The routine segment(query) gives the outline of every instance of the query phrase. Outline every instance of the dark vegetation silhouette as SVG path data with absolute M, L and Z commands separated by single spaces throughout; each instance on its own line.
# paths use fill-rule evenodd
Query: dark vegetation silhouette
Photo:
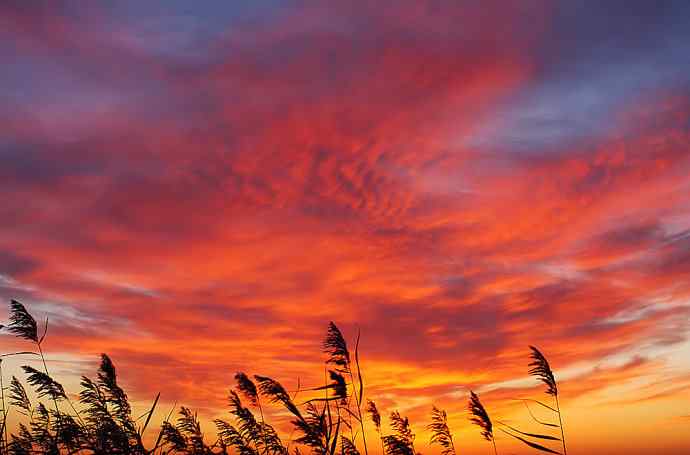
M 158 393 L 149 409 L 139 416 L 134 415 L 127 396 L 118 383 L 116 369 L 110 358 L 103 353 L 95 378 L 82 377 L 76 406 L 61 384 L 51 377 L 42 347 L 48 328 L 47 318 L 40 334 L 37 322 L 20 302 L 11 300 L 9 322 L 0 328 L 30 343 L 36 349 L 0 355 L 0 455 L 116 454 L 139 455 L 214 455 L 234 453 L 241 455 L 299 455 L 310 453 L 321 455 L 369 455 L 365 433 L 365 414 L 379 437 L 381 451 L 386 455 L 419 455 L 415 448 L 415 435 L 407 418 L 395 410 L 390 413 L 388 434 L 382 428 L 382 417 L 375 402 L 369 399 L 363 407 L 364 384 L 359 358 L 359 333 L 351 352 L 343 334 L 332 321 L 328 326 L 322 349 L 327 357 L 324 368 L 324 385 L 304 388 L 298 383 L 297 390 L 289 392 L 274 378 L 240 372 L 235 373 L 235 387 L 228 392 L 228 408 L 231 420 L 216 419 L 214 436 L 205 435 L 196 412 L 182 405 L 175 419 L 172 410 L 164 419 L 151 443 L 145 444 L 145 435 L 160 399 Z M 533 399 L 519 398 L 525 405 L 531 418 L 539 425 L 560 432 L 560 438 L 546 434 L 523 432 L 501 421 L 492 421 L 476 393 L 470 391 L 468 408 L 471 422 L 479 426 L 482 436 L 493 444 L 494 452 L 498 454 L 494 434 L 495 428 L 535 450 L 550 453 L 561 453 L 543 444 L 561 442 L 564 455 L 566 448 L 556 380 L 547 360 L 537 348 L 531 346 L 529 373 L 548 386 L 546 393 L 554 398 L 554 406 Z M 431 434 L 430 443 L 440 446 L 442 455 L 458 455 L 445 410 L 432 406 L 430 423 L 426 428 Z M 25 381 L 33 391 L 29 394 L 23 382 L 14 376 L 7 382 L 2 374 L 2 358 L 27 354 L 39 361 L 42 369 L 24 364 Z M 264 406 L 280 406 L 289 415 L 292 432 L 285 438 L 265 419 Z M 558 424 L 536 419 L 528 403 L 535 403 L 558 416 Z M 9 412 L 16 413 L 17 427 L 10 433 L 7 425 Z
M 436 406 L 432 406 L 431 418 L 432 422 L 426 427 L 432 434 L 430 441 L 433 444 L 439 444 L 442 448 L 441 455 L 456 455 L 455 445 L 454 447 L 453 437 L 447 423 L 447 415 L 445 411 L 437 408 Z
M 469 421 L 480 427 L 482 437 L 493 444 L 494 452 L 497 453 L 493 430 L 493 424 L 487 412 L 481 402 L 478 395 L 471 391 L 470 392 L 470 396 L 468 404 L 468 410 L 471 416 Z

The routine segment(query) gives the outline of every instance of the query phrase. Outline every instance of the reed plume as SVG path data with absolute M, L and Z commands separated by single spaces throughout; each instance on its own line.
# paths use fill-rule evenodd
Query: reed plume
M 412 444 L 415 438 L 414 434 L 411 429 L 408 417 L 402 417 L 398 410 L 391 413 L 390 419 L 391 421 L 391 426 L 398 436 Z
M 269 425 L 262 422 L 257 422 L 254 416 L 250 410 L 242 405 L 241 401 L 238 395 L 235 391 L 231 391 L 229 397 L 230 411 L 235 417 L 237 424 L 237 430 L 242 439 L 242 441 L 254 447 L 257 452 L 270 453 L 284 453 L 285 450 L 280 439 L 274 429 Z
M 336 371 L 330 370 L 329 373 L 330 378 L 333 382 L 332 381 L 333 398 L 341 400 L 342 404 L 346 403 L 348 396 L 347 388 L 347 384 L 345 379 L 343 375 Z
M 360 453 L 355 445 L 352 440 L 344 436 L 341 436 L 341 455 L 360 455 Z
M 326 398 L 316 398 L 309 400 L 310 402 L 321 401 L 339 401 L 343 405 L 347 405 L 348 399 L 347 383 L 345 378 L 338 370 L 328 370 L 328 374 L 332 382 L 329 383 L 323 386 L 316 387 L 310 390 L 316 391 L 321 390 L 332 391 L 332 394 Z
M 334 426 L 331 421 L 329 407 L 325 405 L 320 411 L 312 402 L 308 402 L 304 415 L 299 409 L 282 385 L 277 381 L 269 377 L 254 375 L 260 394 L 267 397 L 272 403 L 281 403 L 295 418 L 290 422 L 302 435 L 294 440 L 298 443 L 310 447 L 313 452 L 324 455 L 334 453 L 339 434 L 340 416 Z
M 200 423 L 196 414 L 187 407 L 182 406 L 179 411 L 179 415 L 176 427 L 179 433 L 183 436 L 186 443 L 186 450 L 189 455 L 203 455 L 212 454 L 209 448 L 205 445 Z
M 558 394 L 558 389 L 554 375 L 546 358 L 535 346 L 529 346 L 531 352 L 530 357 L 533 361 L 527 366 L 532 367 L 529 371 L 529 374 L 536 377 L 547 386 L 546 394 L 557 396 Z
M 331 321 L 328 326 L 326 336 L 323 343 L 323 351 L 329 355 L 326 363 L 336 365 L 335 373 L 349 376 L 352 387 L 352 396 L 354 403 L 355 412 L 351 411 L 350 406 L 351 400 L 347 398 L 347 386 L 343 378 L 335 377 L 333 372 L 330 378 L 334 380 L 334 389 L 336 395 L 343 397 L 342 402 L 346 407 L 348 418 L 346 424 L 353 434 L 351 418 L 355 419 L 360 426 L 365 455 L 368 455 L 362 410 L 363 390 L 364 388 L 359 359 L 359 332 L 356 340 L 353 364 L 348 345 L 342 333 L 335 323 Z M 352 443 L 356 435 L 352 434 Z
M 24 387 L 18 379 L 14 375 L 11 380 L 9 392 L 9 400 L 10 404 L 15 406 L 27 414 L 24 415 L 30 416 L 32 414 L 33 408 L 32 404 Z
M 453 439 L 452 435 L 447 423 L 447 415 L 445 411 L 433 406 L 432 409 L 431 418 L 432 422 L 426 427 L 432 434 L 430 441 L 432 444 L 436 443 L 442 447 L 441 455 L 456 455 Z
M 46 387 L 50 388 L 49 382 L 53 382 L 58 385 L 50 376 L 44 354 L 42 348 L 42 343 L 47 333 L 48 327 L 48 319 L 46 318 L 43 334 L 39 339 L 37 325 L 35 320 L 22 303 L 16 300 L 12 299 L 10 303 L 10 322 L 6 327 L 8 331 L 18 337 L 34 342 L 37 348 L 43 365 L 45 377 L 34 374 L 38 371 L 29 366 L 31 371 L 24 370 L 29 374 L 33 376 L 37 384 L 31 384 L 42 388 L 47 391 Z M 79 414 L 63 391 L 62 396 L 54 393 L 50 394 L 54 404 L 55 412 L 58 417 L 58 426 L 60 422 L 59 418 L 61 414 L 58 404 L 58 398 L 64 398 L 65 399 L 82 423 Z M 52 391 L 57 393 L 57 390 Z
M 402 417 L 398 411 L 393 411 L 390 416 L 390 423 L 391 427 L 394 431 L 394 434 L 385 436 L 383 437 L 386 455 L 415 455 L 414 441 L 415 436 L 411 429 L 408 417 Z
M 108 452 L 115 453 L 131 451 L 138 453 L 144 451 L 141 432 L 136 426 L 131 414 L 131 407 L 126 394 L 117 381 L 117 372 L 112 360 L 105 354 L 101 354 L 101 360 L 95 381 L 83 375 L 81 382 L 82 389 L 79 398 L 84 410 L 84 417 L 92 434 L 90 440 L 86 443 L 97 452 Z M 153 408 L 148 414 L 147 421 L 142 428 L 145 428 Z
M 325 455 L 331 453 L 332 429 L 332 425 L 326 411 L 328 407 L 324 406 L 322 409 L 318 409 L 313 403 L 307 403 L 305 411 L 305 417 L 294 419 L 292 423 L 298 431 L 303 434 L 294 441 L 310 448 L 313 452 L 321 455 Z M 335 433 L 339 431 L 339 426 Z
M 10 315 L 9 317 L 10 323 L 4 327 L 11 333 L 18 337 L 37 343 L 39 343 L 37 324 L 35 320 L 26 309 L 23 304 L 16 300 L 12 299 L 10 305 Z M 4 326 L 0 326 L 1 329 Z
M 177 427 L 172 425 L 169 421 L 164 421 L 161 427 L 161 440 L 164 445 L 170 446 L 173 451 L 177 451 L 182 452 L 186 450 L 187 446 L 187 441 L 185 437 Z
M 35 389 L 40 399 L 47 396 L 56 401 L 60 400 L 67 399 L 65 391 L 62 385 L 45 373 L 38 370 L 30 366 L 21 366 L 27 375 L 27 380 Z
M 470 391 L 470 397 L 468 405 L 468 409 L 471 416 L 470 421 L 480 427 L 482 436 L 488 441 L 492 442 L 495 454 L 497 453 L 493 430 L 493 424 L 486 410 L 480 401 L 479 396 L 472 391 Z
M 241 372 L 237 372 L 235 375 L 236 385 L 237 383 L 237 388 L 243 395 L 253 406 L 257 406 L 259 399 L 257 387 L 254 383 L 245 373 Z
M 107 401 L 112 407 L 117 418 L 123 426 L 134 428 L 131 418 L 131 407 L 128 401 L 127 395 L 117 382 L 117 376 L 115 367 L 111 359 L 105 354 L 101 354 L 101 363 L 97 374 L 98 380 L 106 394 Z
M 273 403 L 280 403 L 295 416 L 301 419 L 302 415 L 290 396 L 281 384 L 272 378 L 258 375 L 254 375 L 254 378 L 258 384 L 258 389 L 260 393 L 268 398 Z
M 233 427 L 219 420 L 216 420 L 216 427 L 223 427 L 227 434 L 233 441 L 230 442 L 230 446 L 237 444 L 238 451 L 246 450 L 244 446 L 251 447 L 254 452 L 258 453 L 263 444 L 261 432 L 261 428 L 250 410 L 242 405 L 239 395 L 231 389 L 228 399 L 231 414 L 235 416 L 237 426 Z M 234 436 L 233 432 L 237 432 L 238 439 Z
M 366 412 L 369 413 L 372 422 L 375 426 L 376 431 L 380 433 L 381 429 L 381 416 L 374 401 L 371 400 L 367 400 Z
M 219 438 L 223 445 L 225 446 L 234 448 L 238 455 L 256 455 L 259 453 L 244 436 L 240 433 L 236 427 L 220 419 L 214 420 L 218 433 Z
M 546 358 L 536 347 L 530 346 L 531 351 L 530 358 L 532 360 L 529 364 L 529 374 L 535 376 L 541 382 L 546 385 L 546 394 L 556 397 L 556 407 L 554 408 L 536 400 L 522 400 L 526 407 L 530 415 L 535 422 L 546 427 L 560 427 L 562 436 L 563 436 L 562 423 L 559 425 L 541 421 L 534 416 L 528 406 L 526 401 L 533 401 L 546 408 L 558 414 L 560 420 L 560 413 L 557 400 L 558 390 L 554 375 Z M 547 453 L 558 454 L 560 453 L 535 441 L 562 441 L 564 440 L 547 434 L 542 434 L 522 431 L 514 427 L 503 422 L 498 421 L 500 431 L 532 448 Z M 564 453 L 565 455 L 565 444 L 563 441 Z
M 375 403 L 373 400 L 368 399 L 367 402 L 366 411 L 369 415 L 371 420 L 375 427 L 376 432 L 379 434 L 379 438 L 381 442 L 382 451 L 385 455 L 385 442 L 383 436 L 381 432 L 381 416 Z
M 325 339 L 323 345 L 324 352 L 328 354 L 329 356 L 327 363 L 331 363 L 342 369 L 346 372 L 350 372 L 350 353 L 348 349 L 346 341 L 338 327 L 331 321 L 328 326 L 326 338 Z
M 270 446 L 272 446 L 275 452 L 275 444 L 269 441 L 268 435 L 266 433 L 273 428 L 266 424 L 265 421 L 258 390 L 253 381 L 244 372 L 236 372 L 235 377 L 237 388 L 250 403 L 252 405 L 258 408 L 260 416 L 260 422 L 259 427 L 262 434 L 264 449 L 264 453 L 268 452 Z M 278 442 L 281 449 L 282 449 L 282 443 Z
M 34 454 L 33 436 L 30 430 L 23 423 L 19 423 L 19 430 L 16 434 L 12 434 L 8 449 L 8 453 L 11 455 L 30 455 Z
M 265 442 L 266 453 L 274 455 L 288 455 L 288 449 L 284 446 L 282 441 L 278 433 L 273 426 L 263 422 L 260 424 L 261 428 Z
M 560 408 L 558 396 L 558 389 L 555 376 L 546 357 L 535 346 L 529 346 L 531 351 L 530 356 L 531 361 L 528 365 L 529 369 L 529 374 L 534 376 L 547 386 L 545 393 L 554 397 L 555 403 L 555 411 L 558 416 L 563 450 L 563 454 L 567 455 L 566 443 L 564 433 L 562 414 Z

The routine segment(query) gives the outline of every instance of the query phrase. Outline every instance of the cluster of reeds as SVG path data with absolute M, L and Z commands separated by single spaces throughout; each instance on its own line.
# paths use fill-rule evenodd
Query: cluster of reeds
M 160 399 L 160 393 L 145 413 L 135 417 L 125 392 L 118 383 L 115 366 L 104 353 L 95 378 L 81 377 L 81 390 L 75 403 L 49 372 L 42 347 L 48 327 L 47 319 L 40 335 L 37 322 L 20 302 L 11 300 L 9 324 L 0 327 L 32 344 L 33 349 L 0 356 L 0 398 L 2 405 L 0 416 L 0 455 L 57 454 L 212 455 L 235 453 L 242 455 L 300 455 L 307 452 L 322 455 L 368 455 L 364 418 L 366 413 L 380 439 L 381 451 L 387 455 L 418 455 L 414 445 L 415 437 L 408 419 L 395 410 L 390 415 L 390 432 L 384 434 L 381 415 L 374 401 L 363 403 L 364 385 L 359 359 L 359 333 L 351 352 L 343 334 L 333 322 L 329 323 L 323 346 L 326 355 L 323 386 L 298 387 L 290 392 L 275 379 L 257 374 L 235 373 L 235 386 L 228 393 L 228 409 L 232 420 L 215 419 L 215 436 L 205 436 L 196 413 L 183 405 L 174 420 L 170 412 L 146 445 L 144 436 Z M 532 348 L 531 373 L 547 384 L 547 392 L 556 399 L 555 407 L 534 401 L 558 414 L 559 424 L 536 421 L 545 426 L 560 427 L 564 455 L 565 449 L 556 382 L 546 359 L 536 348 Z M 442 455 L 456 455 L 455 444 L 447 420 L 446 412 L 433 406 L 429 429 L 432 443 L 440 445 Z M 6 386 L 2 373 L 2 358 L 17 355 L 35 356 L 40 362 L 41 370 L 25 364 L 22 368 L 36 398 L 32 400 L 23 382 L 14 376 Z M 484 437 L 495 445 L 493 424 L 477 395 L 471 391 L 469 408 L 472 422 L 480 426 Z M 285 439 L 267 419 L 266 406 L 279 406 L 287 412 L 294 431 Z M 497 421 L 501 431 L 540 451 L 557 452 L 530 440 L 535 439 L 559 440 L 551 436 L 523 432 Z M 11 410 L 21 416 L 16 430 L 11 435 L 7 428 L 8 414 Z
M 4 377 L 0 398 L 2 402 L 2 439 L 0 443 L 0 453 L 17 455 L 30 454 L 90 453 L 95 454 L 152 454 L 154 450 L 148 450 L 144 447 L 142 439 L 158 401 L 158 396 L 150 410 L 138 419 L 133 418 L 126 392 L 118 385 L 115 367 L 108 356 L 103 354 L 96 378 L 82 377 L 81 384 L 82 389 L 78 397 L 79 411 L 61 384 L 50 375 L 42 347 L 47 332 L 48 320 L 46 320 L 40 337 L 36 321 L 20 302 L 11 300 L 9 324 L 0 327 L 31 343 L 35 350 L 11 353 L 4 356 L 27 355 L 34 356 L 41 361 L 42 370 L 29 365 L 22 366 L 27 382 L 33 389 L 37 401 L 33 402 L 23 383 L 16 376 L 11 378 L 9 387 L 4 388 Z M 11 409 L 23 417 L 14 433 L 8 436 L 7 422 L 8 414 Z

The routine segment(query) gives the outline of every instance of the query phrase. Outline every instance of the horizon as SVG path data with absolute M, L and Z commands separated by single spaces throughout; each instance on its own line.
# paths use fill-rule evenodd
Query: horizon
M 213 434 L 212 419 L 227 415 L 227 396 L 236 371 L 271 376 L 289 388 L 323 386 L 323 335 L 333 320 L 353 347 L 358 333 L 366 397 L 376 401 L 385 417 L 396 410 L 409 418 L 423 454 L 441 453 L 427 432 L 432 404 L 446 411 L 459 454 L 493 453 L 467 415 L 467 395 L 473 389 L 500 418 L 530 430 L 534 424 L 515 395 L 544 398 L 542 385 L 528 374 L 529 345 L 537 346 L 548 358 L 558 381 L 569 454 L 683 454 L 690 452 L 690 59 L 690 2 L 605 2 L 396 2 L 392 4 L 298 2 L 125 2 L 103 4 L 66 1 L 0 3 L 0 192 L 0 323 L 7 321 L 10 299 L 22 301 L 40 324 L 50 319 L 45 351 L 49 368 L 70 393 L 78 393 L 80 375 L 95 376 L 101 352 L 110 355 L 136 411 L 144 414 L 159 391 L 158 424 L 176 402 L 199 412 L 205 432 Z M 498 432 L 499 453 L 535 453 Z M 1 330 L 2 353 L 26 349 L 26 343 Z M 6 358 L 2 363 L 4 379 L 18 375 L 27 359 Z M 283 432 L 290 428 L 279 406 L 264 410 Z

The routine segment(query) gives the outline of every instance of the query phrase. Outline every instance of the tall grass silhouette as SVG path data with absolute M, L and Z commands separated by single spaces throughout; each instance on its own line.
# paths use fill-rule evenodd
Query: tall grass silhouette
M 371 422 L 372 422 L 381 442 L 381 447 L 383 452 L 385 453 L 385 444 L 381 430 L 381 416 L 375 403 L 373 400 L 368 400 L 367 403 L 366 411 L 370 416 Z
M 471 416 L 469 420 L 480 428 L 482 437 L 492 443 L 496 455 L 497 451 L 493 429 L 493 423 L 488 413 L 481 402 L 478 395 L 471 390 L 468 405 L 468 409 Z
M 558 389 L 554 374 L 545 356 L 534 346 L 529 346 L 531 352 L 530 357 L 532 361 L 528 366 L 532 368 L 528 372 L 537 378 L 546 385 L 547 388 L 545 393 L 554 397 L 555 403 L 555 409 L 548 406 L 545 406 L 557 414 L 559 421 L 558 427 L 560 428 L 562 445 L 563 449 L 563 454 L 567 455 L 566 445 L 563 425 L 562 414 L 560 408 L 558 397 Z M 547 424 L 543 422 L 537 422 L 546 426 L 553 426 L 553 424 Z
M 456 453 L 452 435 L 447 422 L 447 415 L 445 411 L 433 406 L 432 409 L 431 418 L 432 422 L 426 427 L 432 434 L 430 441 L 432 444 L 436 443 L 442 447 L 441 455 L 456 455 Z
M 48 325 L 47 318 L 40 336 L 37 322 L 20 301 L 12 300 L 10 304 L 9 323 L 0 328 L 30 343 L 36 349 L 0 355 L 0 398 L 2 402 L 0 442 L 0 455 L 116 454 L 129 455 L 217 455 L 233 453 L 241 455 L 300 455 L 305 452 L 320 455 L 368 455 L 365 415 L 380 439 L 381 451 L 386 455 L 418 455 L 415 445 L 415 436 L 409 419 L 396 410 L 390 412 L 388 422 L 390 432 L 384 431 L 382 414 L 373 400 L 367 399 L 364 406 L 364 381 L 359 358 L 359 332 L 355 338 L 354 351 L 350 351 L 346 338 L 334 322 L 328 324 L 323 344 L 325 355 L 323 385 L 303 387 L 298 384 L 296 391 L 290 392 L 278 381 L 268 376 L 238 372 L 234 375 L 235 385 L 228 392 L 227 409 L 230 419 L 217 418 L 213 421 L 215 434 L 205 433 L 197 414 L 190 408 L 181 405 L 175 418 L 172 409 L 146 445 L 144 436 L 161 399 L 159 393 L 144 413 L 135 418 L 127 395 L 119 384 L 116 368 L 109 356 L 102 354 L 95 377 L 81 376 L 77 407 L 62 385 L 51 376 L 43 349 Z M 530 416 L 541 425 L 560 428 L 562 438 L 521 431 L 499 420 L 493 421 L 476 393 L 470 391 L 468 408 L 471 422 L 479 426 L 482 436 L 492 443 L 496 455 L 495 428 L 532 448 L 551 453 L 560 453 L 533 441 L 538 440 L 562 441 L 564 455 L 566 450 L 556 382 L 548 362 L 540 351 L 531 346 L 529 373 L 547 385 L 546 393 L 556 398 L 555 407 L 532 400 L 558 414 L 560 425 L 540 421 L 530 412 Z M 442 409 L 432 406 L 430 424 L 425 427 L 431 433 L 430 444 L 441 446 L 441 455 L 457 455 L 456 444 L 448 424 L 448 415 Z M 23 364 L 25 382 L 14 376 L 7 382 L 2 375 L 2 358 L 18 355 L 35 356 L 43 368 Z M 287 413 L 292 430 L 288 435 L 281 434 L 267 419 L 266 406 L 278 406 Z M 10 434 L 7 424 L 9 411 L 16 412 L 17 426 Z M 26 383 L 34 392 L 28 393 Z

